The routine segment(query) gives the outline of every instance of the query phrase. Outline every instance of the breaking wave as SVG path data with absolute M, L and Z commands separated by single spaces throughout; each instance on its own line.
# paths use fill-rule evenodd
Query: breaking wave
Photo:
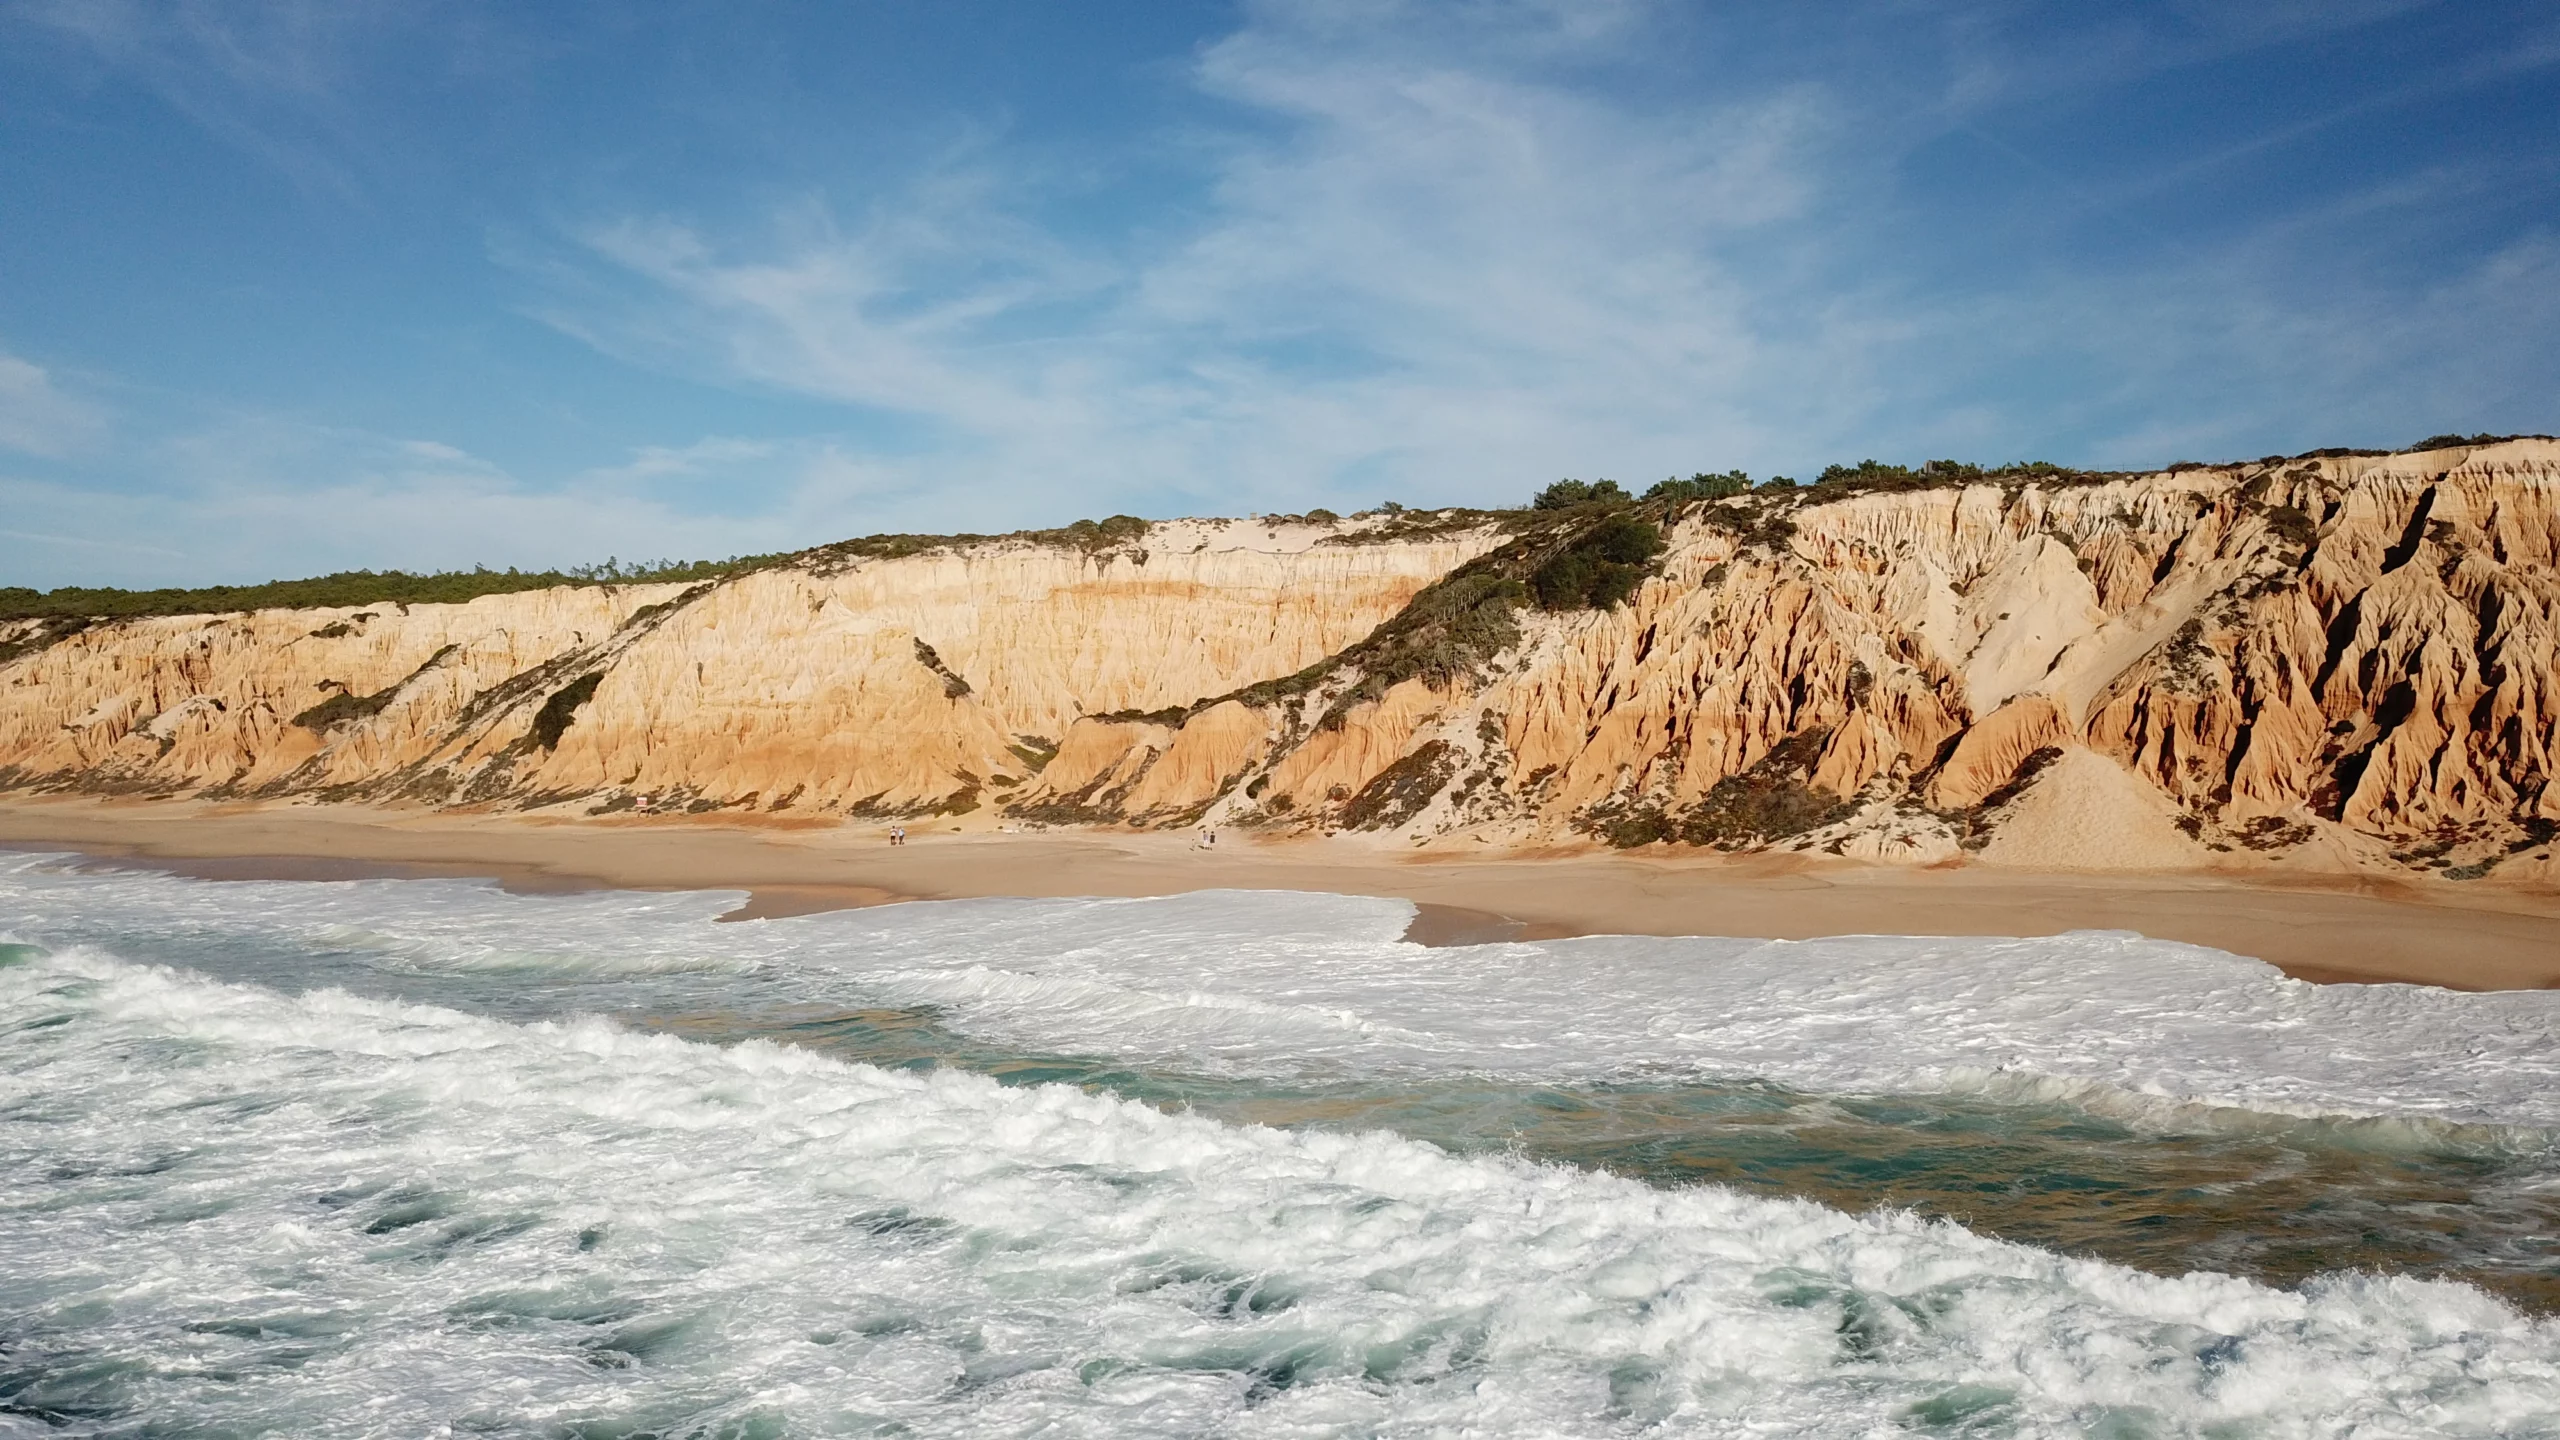
M 1848 937 L 1790 942 L 1724 938 L 1603 937 L 1428 950 L 1400 941 L 1413 910 L 1402 901 L 1279 892 L 1208 892 L 1149 900 L 974 900 L 715 925 L 737 893 L 509 895 L 477 882 L 203 883 L 129 871 L 85 872 L 28 864 L 0 873 L 0 904 L 28 917 L 29 934 L 159 947 L 145 957 L 192 965 L 209 948 L 267 942 L 297 964 L 316 953 L 368 971 L 485 977 L 512 992 L 529 980 L 700 982 L 705 992 L 760 985 L 810 1004 L 928 1007 L 953 1030 L 998 1043 L 1244 1076 L 1292 1078 L 1470 1073 L 1541 1082 L 1688 1076 L 1746 1077 L 1819 1091 L 2042 1091 L 2053 1098 L 2115 1096 L 2119 1110 L 2147 1104 L 2544 1131 L 2560 1124 L 2560 992 L 2461 993 L 2423 986 L 2313 986 L 2243 956 L 2116 931 L 2033 938 Z
M 2207 1273 L 2163 1278 L 1986 1239 L 1954 1226 L 1446 1152 L 1397 1137 L 1237 1127 L 1054 1085 L 1013 1089 L 965 1073 L 903 1074 L 756 1041 L 723 1047 L 637 1034 L 593 1018 L 517 1025 L 399 1001 L 223 984 L 86 950 L 19 950 L 0 975 L 7 1084 L 0 1139 L 14 1182 L 0 1230 L 1 1396 L 15 1415 L 73 1429 L 299 1434 L 1206 1434 L 1592 1433 L 1655 1424 L 1674 1432 L 1839 1435 L 1906 1429 L 2023 1434 L 2511 1435 L 2560 1415 L 2560 1332 L 2459 1285 L 2341 1275 L 2289 1292 Z
M 1591 1434 L 2261 1436 L 2560 1435 L 2560 1328 L 2468 1285 L 2308 1264 L 2284 1287 L 2178 1264 L 2138 1270 L 1899 1212 L 1686 1182 L 1768 1163 L 1769 1145 L 1701 1161 L 1676 1143 L 1710 1110 L 1780 1133 L 1894 1124 L 1895 1094 L 1944 1097 L 1910 1136 L 1958 1188 L 2018 1186 L 2016 1135 L 1968 1152 L 1951 1140 L 2029 1114 L 2061 1144 L 2155 1153 L 2204 1131 L 2267 1142 L 2350 1234 L 2407 1192 L 2446 1235 L 2453 1198 L 2515 1219 L 2471 1238 L 2527 1287 L 2549 1283 L 2556 996 L 2304 985 L 2246 958 L 2114 933 L 2032 939 L 1583 940 L 1428 950 L 1401 942 L 1409 906 L 1336 896 L 1228 892 L 1143 901 L 972 901 L 719 925 L 726 895 L 509 895 L 471 881 L 196 882 L 51 858 L 0 865 L 0 1433 L 543 1436 Z M 2213 1230 L 2216 1183 L 2179 1204 Z

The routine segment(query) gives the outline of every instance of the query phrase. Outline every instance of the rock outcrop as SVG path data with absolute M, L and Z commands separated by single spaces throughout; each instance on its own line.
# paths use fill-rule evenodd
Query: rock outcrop
M 1537 569 L 1618 511 L 1367 517 L 1332 525 L 1173 521 L 1098 548 L 1002 539 L 871 557 L 839 547 L 699 587 L 571 587 L 400 611 L 288 611 L 102 623 L 57 637 L 1 626 L 0 776 L 12 785 L 614 811 L 634 804 L 849 815 L 973 814 L 970 823 L 1197 824 L 1376 833 L 1417 843 L 1591 841 L 1820 850 L 1866 860 L 2090 867 L 2272 864 L 2438 870 L 2462 878 L 2543 869 L 2560 816 L 2560 442 L 2520 440 L 2391 455 L 2333 453 L 2135 476 L 2016 475 L 1862 490 L 1832 486 L 1638 507 L 1668 542 L 1630 598 L 1608 609 L 1549 612 L 1528 603 Z

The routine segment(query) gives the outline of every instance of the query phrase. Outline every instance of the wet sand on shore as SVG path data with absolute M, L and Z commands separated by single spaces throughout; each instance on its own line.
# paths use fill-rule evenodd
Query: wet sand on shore
M 1442 946 L 1596 933 L 1804 938 L 1833 934 L 2036 935 L 2083 929 L 2132 930 L 2263 958 L 2300 978 L 2326 982 L 2406 981 L 2480 990 L 2560 986 L 2560 896 L 2479 882 L 2406 882 L 2352 877 L 2201 874 L 2046 874 L 1977 866 L 1916 870 L 1819 858 L 1567 851 L 1406 852 L 1359 836 L 1267 842 L 1230 831 L 1206 851 L 1188 833 L 939 831 L 915 822 L 908 846 L 888 848 L 875 825 L 743 822 L 736 817 L 565 819 L 322 806 L 12 797 L 0 800 L 0 846 L 74 851 L 210 880 L 474 876 L 526 893 L 597 888 L 746 890 L 750 898 L 724 918 L 742 920 L 923 899 L 1155 895 L 1216 888 L 1286 889 L 1400 897 L 1422 907 L 1408 938 Z

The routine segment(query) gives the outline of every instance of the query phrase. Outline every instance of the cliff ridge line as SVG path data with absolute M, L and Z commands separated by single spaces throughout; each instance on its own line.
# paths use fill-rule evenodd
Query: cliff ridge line
M 633 808 L 960 817 L 975 824 L 1229 825 L 1288 833 L 1359 832 L 1406 849 L 1575 842 L 1820 852 L 1873 861 L 2089 868 L 2302 867 L 2553 884 L 2560 676 L 2560 442 L 2526 439 L 2386 455 L 2331 453 L 2113 477 L 2029 473 L 1523 513 L 1121 524 L 1107 537 L 844 544 L 694 585 L 580 587 L 386 611 L 289 610 L 92 622 L 0 661 L 0 783 L 32 790 L 262 796 L 609 813 Z M 1615 592 L 1565 596 L 1634 525 L 1660 537 Z

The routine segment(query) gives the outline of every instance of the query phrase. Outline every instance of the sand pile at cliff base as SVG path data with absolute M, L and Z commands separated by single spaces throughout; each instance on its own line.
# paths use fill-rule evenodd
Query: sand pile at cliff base
M 2203 846 L 2177 828 L 2174 803 L 2105 756 L 2084 748 L 2071 748 L 2047 766 L 2008 809 L 1996 835 L 1980 856 L 1986 863 L 2047 870 L 2096 871 L 2201 869 L 2211 858 Z

